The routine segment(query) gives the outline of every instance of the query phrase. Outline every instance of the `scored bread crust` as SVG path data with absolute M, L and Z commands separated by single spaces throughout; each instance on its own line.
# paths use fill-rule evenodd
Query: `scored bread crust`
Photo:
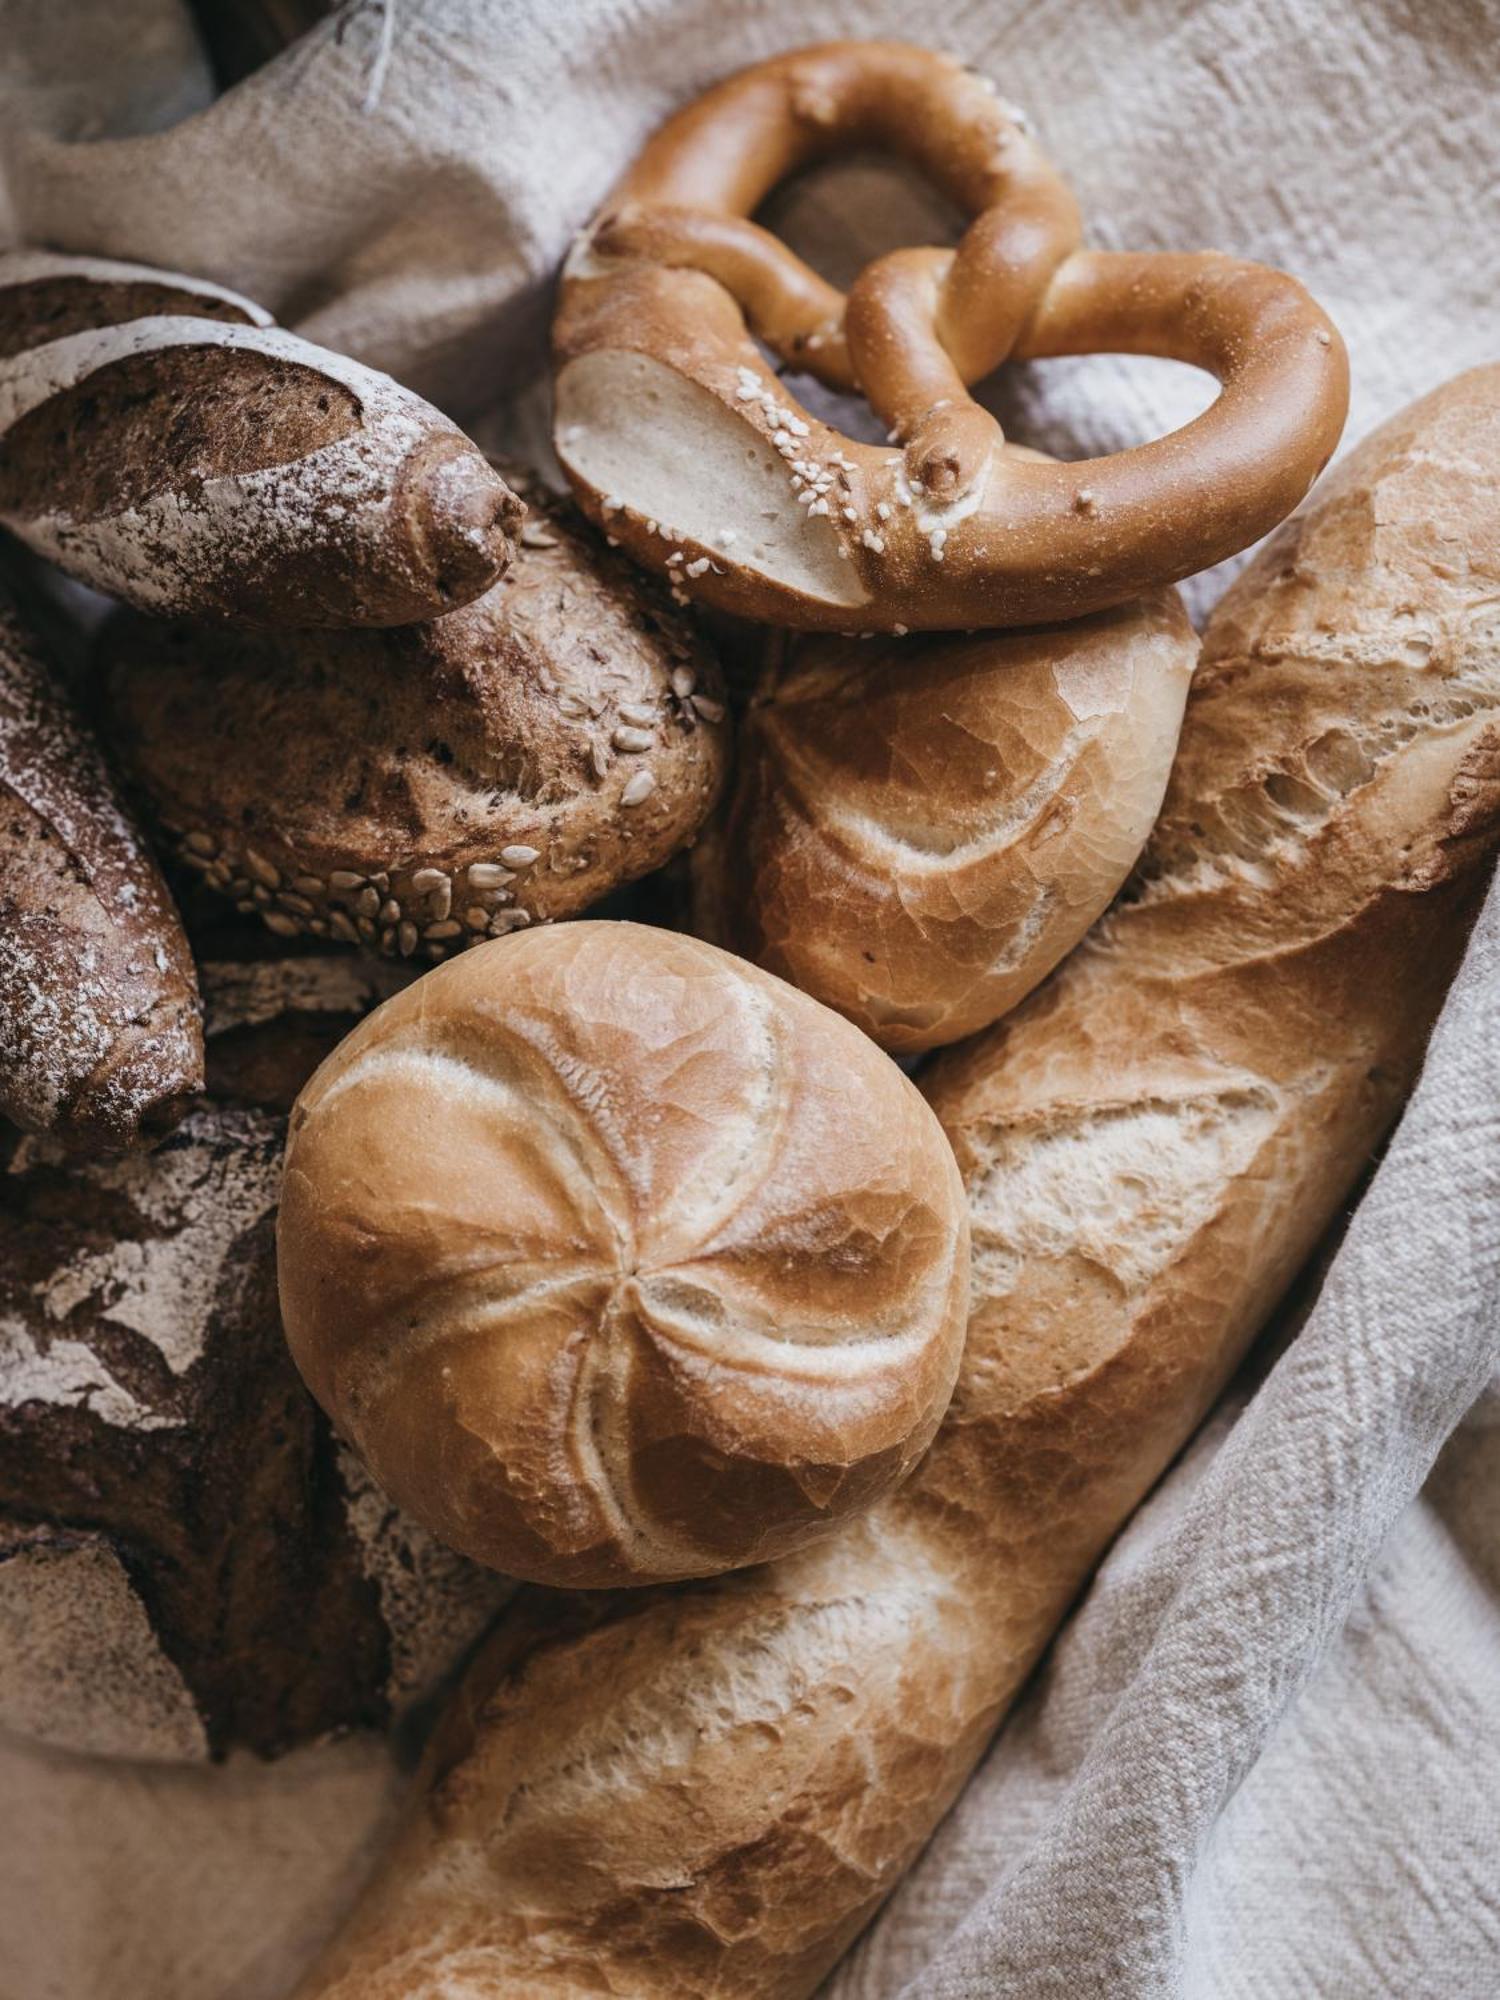
M 517 1576 L 594 1587 L 714 1573 L 798 1548 L 870 1502 L 913 1468 L 946 1409 L 963 1335 L 968 1229 L 950 1151 L 918 1091 L 864 1036 L 803 994 L 702 942 L 632 924 L 585 922 L 499 941 L 431 973 L 355 1032 L 305 1089 L 293 1117 L 279 1227 L 281 1297 L 288 1342 L 310 1388 L 392 1497 L 452 1546 Z
M 890 1051 L 908 1055 L 960 1039 L 1004 1014 L 1045 977 L 1098 917 L 1129 871 L 1153 825 L 1167 781 L 1198 643 L 1175 591 L 1060 627 L 859 642 L 823 635 L 795 640 L 765 676 L 741 722 L 733 791 L 720 823 L 692 852 L 695 928 L 835 1007 Z
M 301 2000 L 476 2000 L 495 1991 L 786 2000 L 810 1993 L 916 1855 L 1110 1537 L 1178 1450 L 1350 1188 L 1411 1084 L 1500 837 L 1500 367 L 1461 376 L 1375 433 L 1259 555 L 1211 622 L 1162 819 L 1131 890 L 1095 934 L 1008 1020 L 939 1059 L 926 1087 L 963 1167 L 973 1223 L 973 1316 L 953 1407 L 924 1464 L 903 1489 L 820 1548 L 762 1570 L 640 1604 L 599 1605 L 593 1629 L 549 1632 L 506 1623 L 481 1655 L 439 1729 L 403 1828 L 344 1932 L 299 1990 Z
M 89 738 L 13 601 L 0 581 L 0 987 L 0 1114 L 31 1132 L 52 1132 L 69 1145 L 119 1150 L 162 1137 L 202 1081 L 203 1052 L 195 970 L 177 910 L 138 830 L 126 811 L 98 748 Z
M 441 1547 L 383 1497 L 306 1397 L 286 1352 L 276 1305 L 273 1227 L 288 1109 L 309 1068 L 404 976 L 394 967 L 340 956 L 205 964 L 209 1087 L 155 1154 L 70 1160 L 52 1138 L 10 1138 L 4 1149 L 5 1201 L 0 1210 L 0 1727 L 82 1754 L 182 1762 L 245 1747 L 268 1756 L 345 1727 L 381 1725 L 433 1690 L 505 1598 L 508 1583 Z
M 714 655 L 659 589 L 604 549 L 574 511 L 527 491 L 532 510 L 513 565 L 485 596 L 437 621 L 390 631 L 256 634 L 121 615 L 102 638 L 104 725 L 126 771 L 188 869 L 283 937 L 304 933 L 434 962 L 486 937 L 571 915 L 663 863 L 691 838 L 717 797 L 728 762 L 728 723 Z
M 157 614 L 208 616 L 261 625 L 393 625 L 440 615 L 487 589 L 508 561 L 523 505 L 467 437 L 430 405 L 386 376 L 277 328 L 261 308 L 207 281 L 106 260 L 22 250 L 0 256 L 0 523 L 82 582 Z

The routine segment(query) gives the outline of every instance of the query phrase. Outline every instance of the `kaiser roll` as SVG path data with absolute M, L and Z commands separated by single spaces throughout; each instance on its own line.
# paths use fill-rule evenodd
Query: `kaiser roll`
M 968 1231 L 954 1160 L 934 1116 L 900 1070 L 849 1023 L 779 980 L 701 941 L 628 923 L 580 922 L 494 941 L 445 964 L 379 1008 L 319 1068 L 293 1111 L 279 1229 L 280 1288 L 286 1336 L 309 1387 L 391 1497 L 447 1543 L 489 1565 L 546 1583 L 594 1587 L 714 1574 L 804 1545 L 905 1476 L 927 1447 L 951 1395 L 967 1315 Z

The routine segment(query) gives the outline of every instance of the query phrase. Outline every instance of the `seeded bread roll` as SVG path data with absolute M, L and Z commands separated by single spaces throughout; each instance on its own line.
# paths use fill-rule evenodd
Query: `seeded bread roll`
M 960 1158 L 974 1225 L 973 1312 L 954 1404 L 924 1464 L 901 1490 L 815 1551 L 706 1587 L 596 1608 L 593 1626 L 550 1635 L 505 1620 L 440 1726 L 404 1828 L 342 1937 L 300 1989 L 301 2000 L 462 2000 L 502 1994 L 789 2000 L 811 1993 L 929 1836 L 1104 1546 L 1181 1446 L 1351 1187 L 1409 1087 L 1500 841 L 1500 367 L 1457 379 L 1373 436 L 1254 562 L 1211 623 L 1160 825 L 1127 901 L 1007 1021 L 939 1059 L 927 1089 Z
M 691 838 L 719 793 L 729 750 L 721 685 L 712 656 L 660 591 L 607 552 L 569 509 L 536 502 L 514 566 L 486 597 L 433 623 L 380 633 L 254 635 L 122 617 L 105 632 L 105 727 L 126 769 L 186 866 L 284 937 L 306 932 L 433 962 L 486 937 L 576 913 L 618 885 L 655 869 Z
M 334 1441 L 287 1357 L 275 1297 L 273 1227 L 287 1110 L 308 1071 L 400 975 L 341 957 L 206 965 L 209 1089 L 156 1154 L 69 1162 L 52 1139 L 7 1140 L 0 1227 L 0 1727 L 87 1754 L 190 1761 L 242 1746 L 268 1756 L 335 1729 L 380 1723 L 436 1684 L 482 1628 L 509 1586 L 437 1545 L 380 1493 L 353 1455 Z
M 293 1114 L 278 1235 L 286 1338 L 309 1387 L 391 1496 L 453 1548 L 518 1575 L 570 1586 L 606 1586 L 713 1573 L 807 1544 L 902 1479 L 922 1455 L 948 1401 L 963 1335 L 968 1233 L 950 1151 L 916 1090 L 864 1036 L 793 988 L 699 941 L 633 924 L 585 922 L 499 941 L 430 973 L 354 1032 L 308 1084 Z
M 0 972 L 0 1114 L 32 1132 L 51 1132 L 69 1146 L 116 1150 L 156 1140 L 173 1125 L 188 1096 L 202 1085 L 202 1047 L 196 978 L 185 935 L 165 885 L 126 812 L 96 746 L 89 738 L 0 579 Z
M 1006 1013 L 1053 968 L 1103 910 L 1134 863 L 1161 805 L 1198 644 L 1175 592 L 1169 592 L 1057 628 L 855 641 L 830 635 L 796 638 L 769 669 L 742 722 L 734 786 L 722 822 L 694 848 L 695 928 L 835 1007 L 889 1050 L 908 1055 L 961 1038 Z
M 508 562 L 522 504 L 469 440 L 435 409 L 387 377 L 273 326 L 262 308 L 206 281 L 105 260 L 27 251 L 0 255 L 0 523 L 81 581 L 160 615 L 207 616 L 260 625 L 394 625 L 439 615 L 485 591 Z

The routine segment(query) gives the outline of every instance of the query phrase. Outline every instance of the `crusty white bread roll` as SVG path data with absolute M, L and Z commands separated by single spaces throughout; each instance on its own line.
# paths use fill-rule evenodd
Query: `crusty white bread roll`
M 571 507 L 535 499 L 513 564 L 490 592 L 440 619 L 383 631 L 252 632 L 120 614 L 104 630 L 104 719 L 113 749 L 185 867 L 282 937 L 305 933 L 435 962 L 490 935 L 576 914 L 614 889 L 660 866 L 688 841 L 713 805 L 728 765 L 729 732 L 714 655 L 658 586 L 609 552 Z
M 1165 810 L 1132 898 L 1008 1021 L 939 1061 L 929 1091 L 963 1165 L 974 1225 L 973 1319 L 953 1408 L 919 1473 L 879 1508 L 813 1551 L 763 1570 L 642 1604 L 599 1605 L 593 1629 L 551 1634 L 501 1626 L 438 1731 L 405 1826 L 347 1928 L 300 1990 L 308 2000 L 478 2000 L 481 1994 L 792 1997 L 810 1993 L 931 1833 L 1100 1551 L 1182 1444 L 1349 1188 L 1411 1083 L 1500 836 L 1500 643 L 1493 580 L 1500 561 L 1500 367 L 1461 377 L 1384 427 L 1261 554 L 1212 621 Z
M 278 1236 L 281 1302 L 288 1343 L 309 1387 L 391 1496 L 450 1546 L 512 1575 L 597 1587 L 714 1573 L 803 1546 L 904 1478 L 925 1449 L 949 1400 L 963 1337 L 968 1255 L 967 1216 L 951 1152 L 920 1093 L 862 1034 L 802 993 L 700 941 L 631 924 L 584 922 L 495 941 L 446 964 L 380 1008 L 316 1072 L 293 1112 Z
M 470 440 L 436 409 L 386 376 L 280 329 L 253 303 L 207 281 L 131 264 L 31 250 L 0 254 L 0 523 L 83 582 L 161 615 L 203 615 L 262 625 L 392 625 L 439 615 L 485 590 L 506 565 L 523 506 Z
M 1173 590 L 1063 626 L 855 641 L 828 634 L 796 639 L 769 668 L 742 722 L 733 791 L 721 823 L 693 850 L 694 928 L 837 1008 L 886 1048 L 907 1055 L 960 1039 L 1005 1014 L 1055 966 L 1105 908 L 1135 861 L 1161 806 L 1198 642 Z
M 177 910 L 97 748 L 82 725 L 21 611 L 0 579 L 0 1115 L 33 1132 L 49 1132 L 78 1149 L 116 1151 L 154 1142 L 171 1129 L 202 1082 L 203 1047 L 196 974 Z

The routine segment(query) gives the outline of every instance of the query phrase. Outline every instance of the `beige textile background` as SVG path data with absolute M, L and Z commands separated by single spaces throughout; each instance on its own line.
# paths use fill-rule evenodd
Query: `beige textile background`
M 1215 247 L 1285 265 L 1304 277 L 1345 329 L 1355 369 L 1349 438 L 1460 367 L 1500 356 L 1500 12 L 1486 0 L 980 0 L 921 8 L 890 0 L 362 0 L 218 101 L 180 0 L 0 0 L 0 236 L 175 265 L 245 288 L 302 331 L 391 370 L 500 439 L 538 436 L 548 281 L 566 241 L 664 110 L 734 64 L 829 33 L 902 33 L 960 53 L 1028 110 L 1079 193 L 1095 242 L 1116 247 Z M 836 2000 L 1182 1995 L 1191 2000 L 1494 1996 L 1500 1985 L 1500 1403 L 1482 1397 L 1422 1485 L 1434 1455 L 1493 1367 L 1500 1317 L 1499 923 L 1492 913 L 1467 965 L 1420 1101 L 1365 1205 L 1318 1312 L 1245 1413 L 1230 1402 L 1121 1541 L 985 1768 L 891 1908 L 830 1984 Z M 399 1791 L 384 1745 L 363 1740 L 207 1773 L 99 1766 L 0 1740 L 0 2000 L 276 2000 L 350 1893 Z M 1028 440 L 1073 455 L 1134 441 L 1199 407 L 1202 383 L 1184 370 L 1104 358 L 1042 365 L 1005 390 L 1005 409 Z M 934 216 L 861 167 L 786 204 L 800 239 L 847 272 L 903 225 L 925 236 Z

